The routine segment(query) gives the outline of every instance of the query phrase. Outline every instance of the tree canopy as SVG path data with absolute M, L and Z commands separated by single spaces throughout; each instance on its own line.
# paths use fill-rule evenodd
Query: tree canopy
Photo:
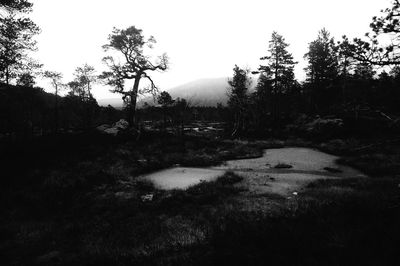
M 28 51 L 36 51 L 36 42 L 32 37 L 40 32 L 39 27 L 29 18 L 21 16 L 19 13 L 26 13 L 31 11 L 32 4 L 30 2 L 22 0 L 14 0 L 12 1 L 3 1 L 0 5 L 1 9 L 5 10 L 0 18 L 0 77 L 4 82 L 8 84 L 10 80 L 15 78 L 19 75 L 24 73 L 33 71 L 35 68 L 40 67 L 40 64 L 36 63 L 28 56 Z
M 68 84 L 71 89 L 71 94 L 77 95 L 83 101 L 87 101 L 93 98 L 91 91 L 92 89 L 92 84 L 97 81 L 97 77 L 95 73 L 95 69 L 94 67 L 87 64 L 85 64 L 81 67 L 78 67 L 75 69 L 74 76 L 75 77 L 73 81 L 69 82 Z
M 264 60 L 268 63 L 265 65 L 260 65 L 259 70 L 273 83 L 274 93 L 284 90 L 293 83 L 294 79 L 294 67 L 297 62 L 295 62 L 292 55 L 288 52 L 287 47 L 290 45 L 286 43 L 283 36 L 274 31 L 269 42 L 268 55 L 260 58 L 260 60 Z
M 360 38 L 355 38 L 353 46 L 353 55 L 357 60 L 368 62 L 372 64 L 381 66 L 390 65 L 395 65 L 400 64 L 400 0 L 393 0 L 392 6 L 381 11 L 381 16 L 377 16 L 373 17 L 370 27 L 372 32 L 369 32 L 365 34 L 368 40 L 364 40 Z
M 332 80 L 337 77 L 338 73 L 338 67 L 337 48 L 335 44 L 334 39 L 330 37 L 330 33 L 324 28 L 319 32 L 317 39 L 313 41 L 309 44 L 309 51 L 303 57 L 308 60 L 308 65 L 305 70 L 306 70 L 307 77 L 308 81 L 317 83 L 328 80 Z
M 31 3 L 27 0 L 2 0 L 0 3 L 0 8 L 9 12 L 11 11 L 16 12 L 30 12 L 33 4 Z

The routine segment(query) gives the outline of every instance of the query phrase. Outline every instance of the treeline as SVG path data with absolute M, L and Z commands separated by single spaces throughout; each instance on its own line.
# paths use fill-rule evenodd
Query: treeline
M 374 17 L 370 25 L 371 31 L 365 38 L 350 40 L 344 35 L 340 41 L 335 40 L 326 29 L 322 29 L 309 46 L 304 58 L 307 62 L 305 82 L 295 80 L 294 69 L 297 63 L 290 52 L 290 46 L 280 34 L 273 32 L 265 55 L 260 58 L 262 62 L 255 72 L 234 66 L 233 76 L 228 83 L 229 100 L 227 107 L 212 108 L 191 106 L 185 99 L 173 99 L 166 91 L 157 95 L 158 107 L 146 106 L 138 111 L 137 103 L 138 95 L 148 93 L 157 94 L 158 88 L 150 75 L 155 71 L 166 71 L 169 66 L 169 58 L 165 53 L 153 58 L 149 52 L 156 42 L 154 36 L 145 37 L 141 29 L 131 26 L 125 29 L 114 29 L 108 37 L 108 43 L 103 46 L 106 52 L 113 52 L 102 59 L 109 69 L 98 75 L 93 67 L 86 64 L 75 69 L 73 81 L 65 83 L 61 73 L 42 69 L 42 65 L 28 56 L 28 52 L 36 50 L 36 43 L 32 37 L 40 32 L 39 27 L 24 15 L 32 11 L 32 4 L 26 0 L 10 0 L 0 3 L 0 100 L 0 134 L 6 138 L 25 137 L 92 128 L 101 124 L 112 124 L 125 115 L 130 128 L 137 132 L 143 124 L 152 121 L 153 128 L 173 126 L 184 133 L 184 124 L 196 120 L 227 122 L 227 134 L 234 137 L 255 134 L 261 136 L 278 135 L 297 124 L 299 129 L 306 124 L 328 124 L 328 130 L 334 123 L 351 125 L 361 130 L 367 130 L 382 124 L 395 128 L 399 126 L 400 106 L 400 0 L 393 0 L 392 6 L 382 11 L 381 16 Z M 99 81 L 113 88 L 113 92 L 121 94 L 125 104 L 124 113 L 111 107 L 100 107 L 92 94 L 92 85 Z M 35 77 L 47 78 L 54 93 L 47 93 L 35 86 Z M 255 91 L 250 93 L 250 74 L 258 75 Z M 61 90 L 68 90 L 67 96 L 60 97 Z M 389 37 L 392 42 L 382 42 Z
M 8 85 L 0 82 L 0 141 L 28 139 L 34 137 L 68 132 L 73 133 L 95 129 L 99 125 L 106 124 L 110 126 L 120 119 L 126 119 L 127 115 L 125 109 L 118 109 L 111 106 L 104 107 L 99 105 L 94 97 L 84 97 L 71 91 L 64 96 L 46 92 L 40 87 L 17 85 Z M 183 134 L 184 126 L 193 121 L 211 121 L 224 122 L 229 116 L 227 108 L 219 104 L 218 107 L 192 106 L 184 99 L 174 99 L 166 92 L 162 92 L 157 99 L 157 106 L 146 105 L 137 110 L 137 123 L 142 127 L 149 126 L 153 129 L 164 130 L 168 128 L 176 128 L 178 133 Z
M 156 105 L 150 105 L 146 102 L 142 108 L 138 109 L 137 116 L 137 120 L 140 125 L 148 125 L 153 129 L 166 130 L 167 128 L 174 129 L 175 127 L 175 133 L 184 134 L 186 124 L 186 126 L 192 122 L 215 122 L 224 123 L 229 117 L 229 110 L 221 104 L 219 104 L 215 107 L 207 106 L 197 106 L 193 105 L 184 98 L 179 98 L 173 99 L 169 93 L 163 90 L 157 97 Z
M 62 132 L 86 130 L 103 123 L 113 123 L 124 116 L 123 112 L 110 106 L 106 107 L 99 106 L 94 98 L 84 101 L 78 96 L 71 94 L 64 97 L 58 96 L 54 94 L 45 92 L 42 88 L 30 86 L 0 84 L 0 140 L 10 140 L 31 138 L 35 136 L 40 136 Z
M 345 119 L 349 127 L 357 126 L 358 131 L 370 131 L 378 127 L 380 130 L 392 128 L 399 129 L 400 103 L 400 1 L 394 0 L 392 7 L 382 10 L 382 17 L 374 17 L 370 25 L 372 33 L 366 33 L 368 40 L 364 41 L 358 38 L 351 41 L 344 35 L 340 41 L 335 41 L 326 29 L 322 29 L 315 40 L 309 43 L 308 51 L 303 57 L 307 61 L 306 74 L 306 80 L 300 83 L 295 79 L 294 68 L 297 63 L 290 52 L 289 45 L 279 33 L 273 31 L 266 55 L 260 58 L 263 63 L 251 74 L 259 74 L 255 92 L 249 93 L 250 84 L 250 70 L 234 66 L 233 75 L 229 82 L 229 94 L 230 124 L 232 136 L 254 134 L 264 135 L 270 133 L 281 134 L 297 123 L 299 127 L 304 126 L 299 124 L 304 123 L 313 124 L 313 120 L 328 124 L 337 123 L 342 126 Z M 380 42 L 390 37 L 392 42 Z

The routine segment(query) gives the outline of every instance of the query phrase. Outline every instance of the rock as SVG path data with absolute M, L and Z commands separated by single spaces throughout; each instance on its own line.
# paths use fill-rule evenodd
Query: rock
M 109 128 L 110 128 L 110 125 L 106 124 L 103 124 L 95 128 L 98 130 L 103 132 L 104 131 Z
M 116 136 L 118 135 L 120 131 L 125 130 L 129 127 L 129 123 L 125 120 L 124 119 L 120 119 L 120 120 L 113 124 L 113 126 L 110 126 L 106 124 L 101 125 L 96 128 L 98 130 L 102 132 L 111 135 Z
M 120 119 L 120 120 L 116 122 L 113 126 L 113 127 L 118 129 L 120 130 L 127 129 L 129 127 L 129 123 L 125 120 L 124 119 Z
M 141 198 L 142 202 L 151 202 L 153 199 L 154 194 L 145 194 L 147 195 L 142 195 Z
M 115 136 L 117 136 L 119 132 L 119 129 L 117 128 L 111 127 L 113 128 L 109 128 L 103 131 L 104 133 L 109 134 Z

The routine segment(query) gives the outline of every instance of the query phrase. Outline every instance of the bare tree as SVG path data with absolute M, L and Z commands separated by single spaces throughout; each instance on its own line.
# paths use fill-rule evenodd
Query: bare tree
M 106 51 L 113 50 L 123 57 L 119 60 L 112 56 L 103 57 L 103 61 L 109 66 L 109 71 L 103 72 L 100 78 L 104 79 L 107 84 L 114 87 L 113 92 L 119 93 L 123 95 L 123 99 L 127 106 L 128 112 L 128 121 L 131 128 L 135 123 L 136 103 L 138 94 L 149 93 L 154 94 L 159 90 L 148 73 L 154 71 L 166 71 L 168 67 L 168 58 L 165 53 L 155 59 L 150 56 L 145 49 L 152 49 L 155 42 L 153 35 L 146 39 L 143 35 L 141 29 L 132 26 L 123 30 L 115 28 L 108 38 L 109 43 L 103 46 Z M 151 84 L 146 88 L 139 90 L 140 81 L 144 78 Z M 133 84 L 129 89 L 125 83 L 126 80 L 132 80 Z

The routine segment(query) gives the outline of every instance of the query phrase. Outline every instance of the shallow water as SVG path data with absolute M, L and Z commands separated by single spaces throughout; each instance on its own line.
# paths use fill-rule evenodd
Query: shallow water
M 201 182 L 217 180 L 216 179 L 220 176 L 224 174 L 224 170 L 211 169 L 205 168 L 198 168 L 178 167 L 174 167 L 176 168 L 171 168 L 152 173 L 143 177 L 147 180 L 151 181 L 159 189 L 167 190 L 176 189 L 185 189 L 189 187 L 197 184 Z
M 350 167 L 339 165 L 335 162 L 339 157 L 308 148 L 290 147 L 292 148 L 269 149 L 264 151 L 264 155 L 260 158 L 236 160 L 228 161 L 222 165 L 214 167 L 202 168 L 197 168 L 177 167 L 159 171 L 141 177 L 154 183 L 157 188 L 165 190 L 176 189 L 186 189 L 201 182 L 210 181 L 214 180 L 225 173 L 225 171 L 230 170 L 244 177 L 243 184 L 251 191 L 258 193 L 270 193 L 286 194 L 292 191 L 300 189 L 304 185 L 317 179 L 361 177 L 365 175 Z M 293 168 L 283 169 L 277 169 L 273 167 L 281 163 L 288 164 Z M 326 167 L 334 168 L 339 170 L 339 172 L 333 173 L 323 169 Z
M 221 166 L 213 167 L 213 169 L 226 170 L 251 171 L 258 171 L 272 173 L 295 173 L 328 175 L 348 177 L 360 175 L 360 172 L 350 167 L 337 164 L 336 161 L 339 157 L 316 150 L 315 149 L 299 147 L 291 147 L 287 148 L 269 149 L 264 151 L 263 157 L 251 159 L 234 160 L 228 161 Z M 292 166 L 292 168 L 284 169 L 276 169 L 275 166 L 282 163 L 287 164 Z M 326 167 L 337 169 L 341 172 L 333 174 L 323 169 Z

